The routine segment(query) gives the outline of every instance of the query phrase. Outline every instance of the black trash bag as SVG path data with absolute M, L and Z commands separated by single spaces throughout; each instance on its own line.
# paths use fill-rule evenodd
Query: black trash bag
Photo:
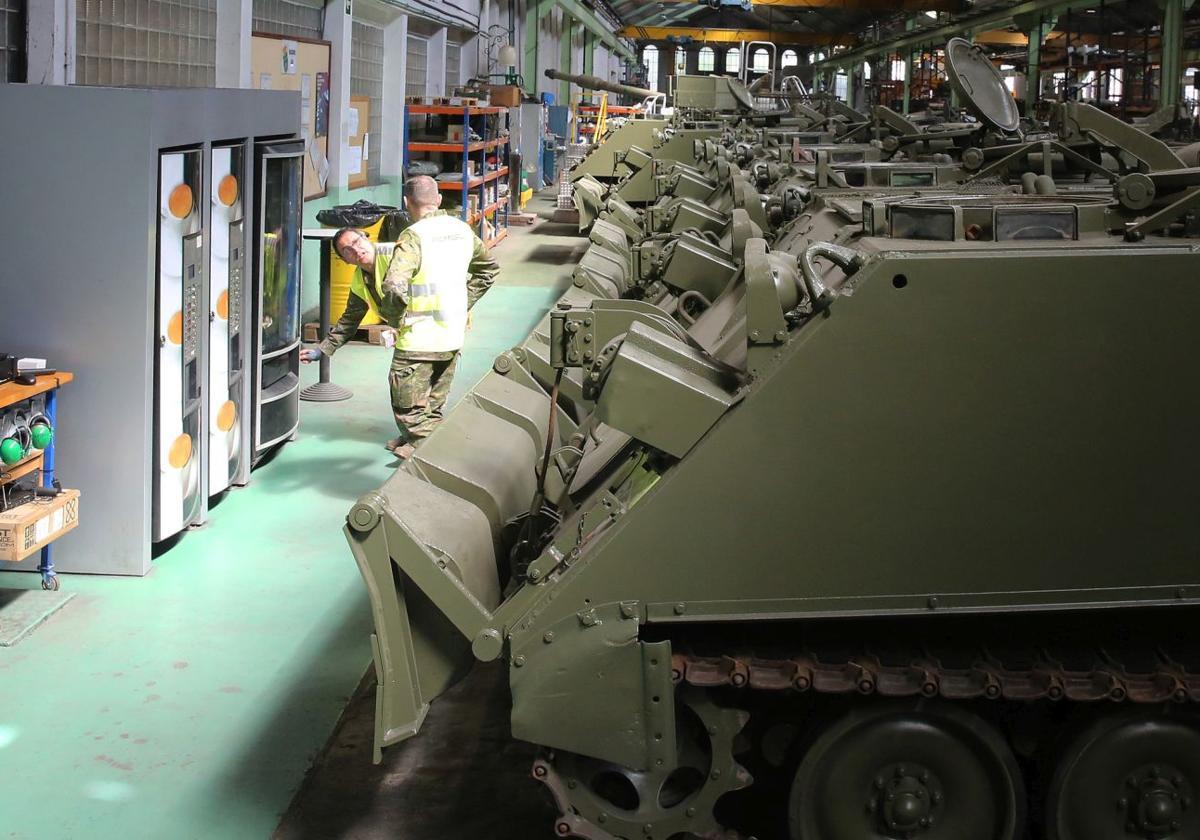
M 318 212 L 316 217 L 318 222 L 324 226 L 340 228 L 345 227 L 366 228 L 376 223 L 382 215 L 385 219 L 379 234 L 379 242 L 395 242 L 402 231 L 413 223 L 405 210 L 392 206 L 378 204 L 364 200 L 360 200 L 351 205 L 339 205 Z

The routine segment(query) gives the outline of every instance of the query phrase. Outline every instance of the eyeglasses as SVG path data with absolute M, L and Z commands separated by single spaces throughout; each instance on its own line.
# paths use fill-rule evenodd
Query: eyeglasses
M 361 234 L 357 234 L 352 237 L 343 236 L 341 243 L 336 249 L 339 256 L 345 261 L 350 262 L 356 254 L 355 246 L 361 241 L 368 238 Z

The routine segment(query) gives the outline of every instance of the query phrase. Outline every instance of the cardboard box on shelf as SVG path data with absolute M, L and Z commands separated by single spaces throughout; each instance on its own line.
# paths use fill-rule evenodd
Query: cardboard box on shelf
M 452 123 L 447 126 L 447 140 L 454 142 L 461 142 L 463 139 L 463 134 L 464 126 L 460 123 Z
M 80 491 L 69 489 L 51 498 L 39 498 L 13 508 L 0 514 L 0 561 L 16 562 L 24 559 L 78 525 Z
M 512 107 L 516 107 L 520 105 L 521 99 L 521 92 L 519 87 L 507 85 L 489 85 L 489 102 L 491 106 Z

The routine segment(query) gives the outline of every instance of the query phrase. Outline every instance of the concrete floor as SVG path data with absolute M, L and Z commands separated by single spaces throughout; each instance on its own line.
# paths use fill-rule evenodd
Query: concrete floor
M 383 482 L 397 464 L 380 446 L 394 432 L 384 382 L 390 353 L 382 348 L 356 344 L 337 354 L 333 379 L 355 390 L 355 398 L 338 404 L 303 403 L 299 438 L 216 506 L 207 525 L 188 533 L 157 559 L 152 573 L 141 579 L 64 575 L 63 586 L 78 596 L 15 647 L 0 648 L 0 766 L 8 771 L 0 792 L 0 837 L 34 840 L 65 838 L 263 838 L 271 836 L 315 757 L 319 755 L 369 664 L 371 621 L 365 591 L 340 530 L 355 498 Z M 521 341 L 562 291 L 571 264 L 586 244 L 569 226 L 546 224 L 519 230 L 495 250 L 503 270 L 498 284 L 479 304 L 451 399 L 455 400 L 485 371 L 496 353 Z M 414 785 L 433 775 L 449 811 L 468 814 L 483 794 L 462 782 L 431 742 L 387 757 L 395 779 L 371 776 L 392 837 L 401 816 L 389 800 L 396 791 L 414 812 Z M 503 729 L 503 683 L 490 722 L 470 690 L 462 696 L 464 707 L 439 721 L 438 743 L 459 741 L 500 755 Z M 353 822 L 331 832 L 289 818 L 288 826 L 314 837 L 361 836 Z M 0 588 L 35 588 L 35 574 L 0 572 Z M 471 834 L 444 829 L 427 837 L 502 837 L 492 829 Z M 372 775 L 368 737 L 364 738 L 363 770 Z M 304 385 L 317 378 L 314 364 L 303 369 Z M 538 198 L 537 210 L 547 212 L 553 197 Z M 523 756 L 512 772 L 523 775 L 529 763 Z M 328 807 L 340 816 L 347 811 L 334 798 Z
M 420 735 L 385 751 L 382 765 L 372 765 L 374 681 L 370 678 L 352 700 L 333 738 L 293 801 L 275 836 L 276 840 L 483 840 L 525 840 L 551 836 L 556 813 L 544 788 L 529 773 L 536 753 L 534 746 L 510 739 L 507 672 L 502 663 L 478 664 L 468 677 L 432 704 Z

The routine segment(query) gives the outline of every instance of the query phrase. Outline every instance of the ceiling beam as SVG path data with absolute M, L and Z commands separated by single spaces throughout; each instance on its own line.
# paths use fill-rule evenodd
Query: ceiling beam
M 851 34 L 776 31 L 749 29 L 731 29 L 670 26 L 665 27 L 647 26 L 626 26 L 618 32 L 619 36 L 643 40 L 661 41 L 670 38 L 687 37 L 696 42 L 735 43 L 743 41 L 761 41 L 808 46 L 850 45 L 856 42 L 855 36 Z
M 969 31 L 989 30 L 1011 24 L 1014 18 L 1024 16 L 1037 16 L 1052 17 L 1070 8 L 1073 12 L 1100 5 L 1104 0 L 1027 0 L 1006 8 L 971 16 L 965 16 L 941 26 L 901 33 L 873 44 L 865 44 L 844 52 L 835 54 L 825 61 L 816 63 L 819 69 L 827 69 L 841 66 L 880 54 L 900 53 L 922 45 L 943 44 L 951 38 Z
M 662 4 L 657 2 L 646 4 L 644 8 L 636 9 L 627 17 L 623 21 L 624 25 L 629 26 L 647 22 L 660 15 L 664 15 L 667 13 Z
M 609 26 L 598 18 L 595 13 L 590 10 L 577 0 L 553 0 L 557 5 L 594 34 L 613 52 L 623 58 L 630 60 L 636 60 L 636 56 L 628 46 L 617 39 Z
M 678 6 L 667 13 L 659 24 L 661 26 L 670 27 L 680 23 L 699 11 L 708 9 L 709 8 L 697 3 L 696 4 L 684 6 Z
M 1147 46 L 1152 49 L 1158 49 L 1160 38 L 1152 35 L 1148 40 L 1142 36 L 1117 34 L 1109 35 L 1082 34 L 1073 31 L 1070 35 L 1071 44 L 1099 45 L 1119 49 L 1141 50 Z M 977 43 L 990 46 L 1004 46 L 1025 47 L 1028 43 L 1028 34 L 1003 30 L 991 30 L 977 33 L 972 38 Z M 1065 42 L 1067 31 L 1053 30 L 1046 35 L 1044 47 L 1052 49 L 1065 47 L 1065 43 L 1055 43 L 1060 41 Z
M 965 8 L 962 0 L 751 0 L 753 9 L 769 7 L 808 8 L 823 8 L 853 10 L 873 10 L 903 12 L 908 11 L 961 11 Z M 659 0 L 668 3 L 690 3 L 709 8 L 705 3 L 694 0 Z

